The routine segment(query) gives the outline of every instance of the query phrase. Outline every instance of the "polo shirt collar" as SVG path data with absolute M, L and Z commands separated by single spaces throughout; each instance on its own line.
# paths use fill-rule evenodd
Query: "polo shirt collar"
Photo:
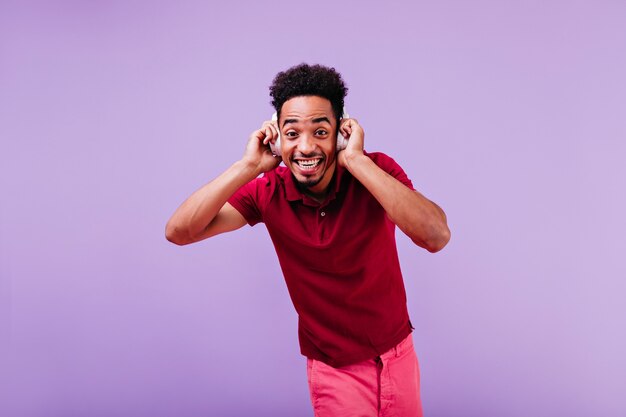
M 286 167 L 280 174 L 282 178 L 285 189 L 286 197 L 287 201 L 296 201 L 300 200 L 307 201 L 309 200 L 314 201 L 314 200 L 302 192 L 298 187 L 296 181 L 289 168 Z M 342 179 L 346 170 L 345 168 L 341 167 L 337 161 L 335 166 L 335 170 L 329 186 L 330 187 L 330 191 L 325 201 L 327 202 L 334 199 L 341 186 Z

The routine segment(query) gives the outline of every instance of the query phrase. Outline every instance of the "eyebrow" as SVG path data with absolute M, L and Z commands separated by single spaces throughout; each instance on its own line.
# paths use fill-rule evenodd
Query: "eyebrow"
M 329 119 L 325 116 L 323 117 L 316 118 L 312 120 L 312 123 L 317 123 L 326 122 L 329 124 L 331 124 Z M 285 119 L 283 123 L 283 127 L 287 125 L 289 123 L 298 123 L 299 119 Z
M 326 123 L 331 124 L 329 119 L 326 117 L 321 117 L 319 118 L 313 119 L 312 122 L 315 123 L 328 122 Z

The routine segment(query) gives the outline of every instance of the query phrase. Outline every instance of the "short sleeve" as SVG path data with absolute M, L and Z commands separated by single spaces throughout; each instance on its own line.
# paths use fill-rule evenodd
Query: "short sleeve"
M 374 153 L 369 153 L 368 155 L 379 167 L 405 185 L 410 189 L 415 191 L 411 180 L 410 180 L 405 172 L 395 160 L 389 156 L 383 153 L 376 152 Z
M 262 212 L 260 202 L 261 198 L 260 191 L 264 188 L 263 186 L 265 183 L 264 178 L 256 178 L 238 189 L 228 200 L 228 201 L 234 208 L 240 212 L 250 226 L 253 226 L 262 221 Z

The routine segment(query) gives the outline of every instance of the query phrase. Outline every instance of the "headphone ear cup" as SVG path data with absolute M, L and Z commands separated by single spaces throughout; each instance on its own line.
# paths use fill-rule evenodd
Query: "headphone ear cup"
M 337 136 L 337 142 L 336 151 L 338 152 L 345 149 L 347 146 L 348 140 L 340 133 L 338 133 Z
M 337 152 L 343 150 L 347 147 L 348 139 L 347 139 L 339 132 L 338 131 L 337 138 L 337 144 L 336 148 Z M 346 119 L 350 117 L 348 113 L 346 112 L 344 107 L 344 111 L 340 120 L 340 124 L 343 119 Z
M 275 142 L 275 143 L 270 142 L 269 144 L 272 152 L 274 156 L 281 156 L 281 137 L 280 130 L 278 130 L 278 137 Z M 273 121 L 277 121 L 277 112 L 273 112 L 271 119 Z
M 272 141 L 269 142 L 270 148 L 274 156 L 281 156 L 281 151 L 280 153 L 281 145 L 281 136 L 279 132 L 278 137 L 274 143 L 270 142 Z

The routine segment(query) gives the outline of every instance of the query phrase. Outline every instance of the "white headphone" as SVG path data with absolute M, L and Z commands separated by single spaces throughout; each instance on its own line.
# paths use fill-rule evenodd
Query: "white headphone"
M 280 151 L 281 147 L 281 138 L 280 129 L 278 129 L 278 137 L 274 143 L 270 142 L 270 146 L 272 153 L 276 156 L 282 156 Z M 348 141 L 340 132 L 337 135 L 337 144 L 336 151 L 338 152 L 346 148 Z M 340 123 L 342 119 L 349 118 L 349 115 L 344 111 L 342 118 L 337 122 Z M 277 121 L 277 114 L 278 113 L 274 112 L 271 119 L 273 121 Z

